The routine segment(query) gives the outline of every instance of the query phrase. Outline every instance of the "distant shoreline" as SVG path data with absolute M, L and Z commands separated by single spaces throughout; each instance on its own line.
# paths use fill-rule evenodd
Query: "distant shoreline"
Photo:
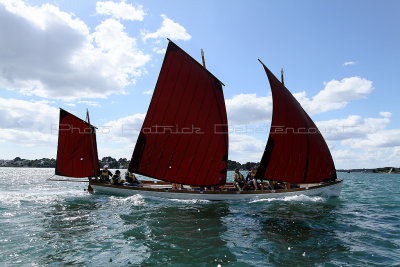
M 383 168 L 379 168 L 365 169 L 367 168 L 359 169 L 338 169 L 337 172 L 345 172 L 350 173 L 354 172 L 361 173 L 376 173 L 399 174 L 400 172 L 400 166 L 399 168 L 391 167 L 381 167 Z
M 47 158 L 37 159 L 32 160 L 20 158 L 21 157 L 17 157 L 12 160 L 6 160 L 0 159 L 0 167 L 14 167 L 37 168 L 56 168 L 56 159 L 52 158 L 52 159 Z M 106 165 L 111 169 L 128 169 L 130 160 L 124 158 L 116 159 L 110 156 L 99 159 L 99 167 L 102 168 Z M 260 163 L 252 162 L 247 162 L 244 164 L 235 161 L 227 160 L 227 168 L 230 172 L 238 168 L 241 170 L 250 170 L 251 167 L 258 167 Z
M 37 168 L 56 168 L 56 159 L 51 159 L 45 158 L 32 160 L 24 159 L 17 157 L 12 160 L 4 160 L 0 159 L 0 167 L 14 167 Z M 382 167 L 380 168 L 369 168 L 347 169 L 338 169 L 337 172 L 345 172 L 349 173 L 353 172 L 362 173 L 383 173 L 400 174 L 400 167 Z M 108 165 L 112 169 L 127 169 L 129 165 L 129 161 L 125 158 L 121 158 L 117 160 L 111 157 L 104 157 L 99 161 L 99 165 L 101 169 L 104 165 Z M 230 172 L 238 168 L 241 170 L 249 170 L 253 166 L 257 168 L 260 164 L 257 162 L 248 162 L 244 164 L 234 161 L 228 160 L 227 168 Z

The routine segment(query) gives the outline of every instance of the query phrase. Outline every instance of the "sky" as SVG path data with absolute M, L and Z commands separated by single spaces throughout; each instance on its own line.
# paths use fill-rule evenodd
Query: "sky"
M 88 107 L 92 124 L 98 126 L 97 137 L 99 157 L 130 158 L 157 80 L 169 38 L 201 63 L 200 49 L 204 50 L 207 69 L 225 84 L 224 93 L 229 125 L 229 159 L 243 163 L 260 160 L 268 138 L 272 114 L 272 100 L 268 80 L 258 58 L 279 78 L 281 67 L 284 71 L 285 84 L 318 126 L 330 149 L 337 168 L 371 168 L 387 166 L 400 166 L 400 107 L 399 103 L 400 51 L 400 1 L 316 1 L 207 0 L 203 1 L 152 0 L 142 1 L 83 1 L 79 0 L 45 1 L 0 0 L 0 159 L 56 157 L 59 107 L 84 119 Z

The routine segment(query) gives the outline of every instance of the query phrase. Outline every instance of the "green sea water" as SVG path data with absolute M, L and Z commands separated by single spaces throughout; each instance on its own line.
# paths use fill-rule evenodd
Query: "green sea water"
M 154 198 L 145 198 L 139 195 L 128 197 L 86 193 L 86 183 L 50 182 L 45 180 L 55 172 L 51 169 L 0 168 L 0 266 L 70 264 L 86 266 L 284 266 L 400 266 L 400 175 L 390 174 L 339 173 L 339 177 L 345 180 L 340 198 L 327 200 L 322 198 L 301 196 L 253 202 L 216 202 L 192 200 L 166 200 Z

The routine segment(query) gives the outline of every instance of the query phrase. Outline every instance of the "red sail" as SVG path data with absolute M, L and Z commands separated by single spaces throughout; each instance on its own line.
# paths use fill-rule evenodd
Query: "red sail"
M 95 127 L 64 110 L 60 108 L 59 136 L 55 174 L 65 176 L 78 178 L 83 177 L 92 177 L 98 175 L 99 171 L 97 148 L 95 131 Z
M 227 116 L 221 82 L 174 43 L 170 41 L 148 111 L 136 144 L 129 167 L 129 171 L 166 181 L 183 184 L 204 186 L 225 184 L 226 180 L 228 145 Z
M 270 71 L 267 67 L 263 64 L 271 86 L 273 101 L 273 114 L 269 138 L 257 174 L 257 178 L 295 183 L 314 182 L 320 182 L 337 178 L 333 160 L 328 147 L 323 137 L 312 120 L 293 96 L 285 87 Z

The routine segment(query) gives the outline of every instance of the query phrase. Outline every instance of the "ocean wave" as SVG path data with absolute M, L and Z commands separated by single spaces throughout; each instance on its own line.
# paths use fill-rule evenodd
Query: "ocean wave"
M 22 202 L 30 202 L 38 204 L 53 204 L 71 195 L 76 196 L 80 196 L 88 194 L 82 191 L 73 190 L 69 191 L 65 191 L 61 192 L 57 191 L 52 191 L 30 192 L 9 192 L 6 194 L 0 196 L 0 203 L 9 206 L 13 206 L 20 207 Z
M 191 204 L 196 204 L 207 203 L 211 203 L 211 201 L 210 200 L 196 199 L 168 199 L 171 201 L 180 203 Z
M 281 198 L 273 198 L 257 199 L 249 202 L 249 203 L 264 202 L 280 201 L 289 202 L 317 202 L 324 201 L 325 199 L 321 197 L 317 196 L 311 196 L 313 197 L 308 196 L 301 194 L 303 195 L 288 196 Z
M 141 195 L 137 194 L 127 197 L 120 197 L 112 196 L 110 197 L 111 205 L 121 205 L 121 204 L 125 205 L 130 204 L 136 206 L 141 206 L 145 204 L 145 200 Z

